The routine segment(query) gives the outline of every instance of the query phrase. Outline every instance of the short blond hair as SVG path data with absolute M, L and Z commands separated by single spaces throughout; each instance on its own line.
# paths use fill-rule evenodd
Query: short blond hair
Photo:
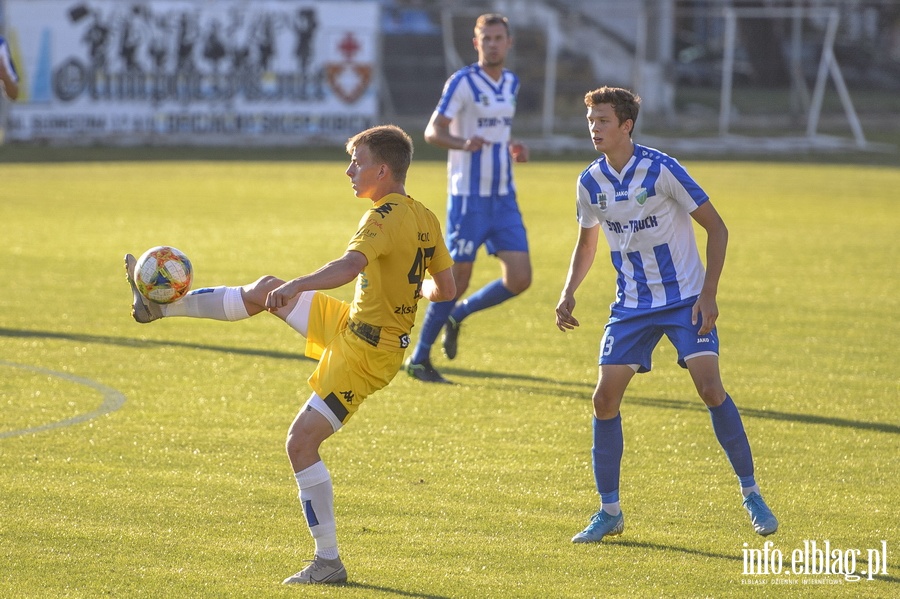
M 388 124 L 370 128 L 359 133 L 348 139 L 345 148 L 348 154 L 352 154 L 355 148 L 362 145 L 368 147 L 374 160 L 379 163 L 387 164 L 391 171 L 394 180 L 399 183 L 404 183 L 411 162 L 414 149 L 412 138 L 402 129 L 395 125 Z

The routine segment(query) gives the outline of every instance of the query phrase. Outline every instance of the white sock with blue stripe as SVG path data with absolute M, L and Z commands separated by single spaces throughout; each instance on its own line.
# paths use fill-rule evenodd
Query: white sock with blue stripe
M 198 289 L 190 292 L 183 298 L 173 303 L 161 306 L 163 315 L 167 317 L 178 316 L 213 319 L 223 321 L 233 321 L 245 319 L 250 317 L 243 300 L 240 287 L 221 287 Z
M 339 555 L 337 545 L 334 510 L 333 487 L 329 472 L 321 460 L 294 475 L 299 488 L 299 497 L 309 529 L 316 543 L 316 555 L 326 559 L 335 559 Z

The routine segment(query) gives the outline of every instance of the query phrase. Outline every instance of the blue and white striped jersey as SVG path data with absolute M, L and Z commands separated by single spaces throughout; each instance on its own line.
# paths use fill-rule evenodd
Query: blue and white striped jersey
M 698 295 L 702 287 L 705 273 L 696 242 L 690 213 L 710 199 L 675 159 L 657 150 L 635 144 L 634 154 L 621 173 L 614 172 L 603 155 L 588 166 L 580 176 L 577 185 L 577 219 L 582 228 L 602 227 L 610 246 L 612 262 L 617 272 L 617 294 L 614 306 L 632 309 L 653 309 L 665 307 Z
M 519 87 L 519 79 L 513 72 L 504 69 L 500 81 L 495 81 L 476 63 L 460 69 L 447 80 L 436 110 L 440 114 L 450 119 L 450 133 L 463 138 L 479 135 L 490 142 L 476 152 L 448 149 L 448 190 L 450 195 L 487 197 L 509 195 L 515 191 L 508 147 Z

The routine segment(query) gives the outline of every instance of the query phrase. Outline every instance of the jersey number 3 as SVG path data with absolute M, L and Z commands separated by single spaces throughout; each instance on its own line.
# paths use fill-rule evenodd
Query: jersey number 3
M 603 341 L 602 351 L 602 355 L 607 356 L 611 354 L 613 346 L 615 340 L 613 336 L 606 336 Z

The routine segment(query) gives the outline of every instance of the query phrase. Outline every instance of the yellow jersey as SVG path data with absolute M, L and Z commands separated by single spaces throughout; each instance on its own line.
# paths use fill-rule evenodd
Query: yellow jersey
M 350 306 L 348 328 L 358 337 L 374 347 L 403 352 L 410 342 L 409 334 L 414 324 L 425 273 L 434 274 L 450 268 L 453 263 L 443 237 L 439 221 L 431 211 L 413 198 L 395 193 L 380 199 L 363 215 L 357 231 L 346 249 L 360 252 L 366 256 L 369 265 L 358 275 L 353 302 Z

